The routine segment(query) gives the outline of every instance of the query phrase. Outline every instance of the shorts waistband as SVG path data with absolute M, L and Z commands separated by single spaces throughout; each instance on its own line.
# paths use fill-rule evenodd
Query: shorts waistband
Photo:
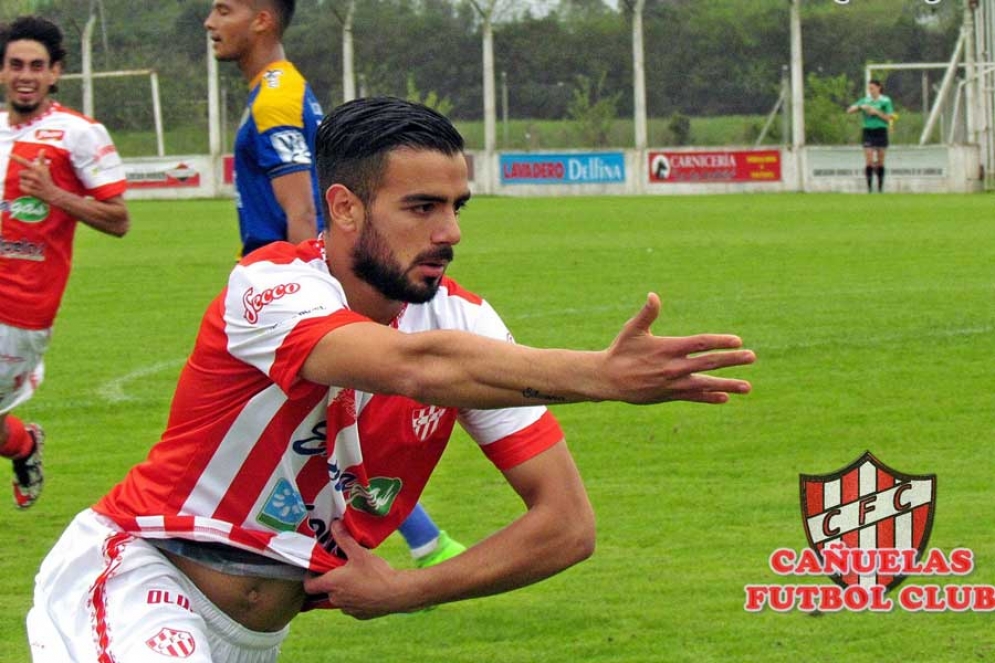
M 214 635 L 223 640 L 240 648 L 256 650 L 266 650 L 278 647 L 286 638 L 289 633 L 290 628 L 289 624 L 279 631 L 271 632 L 262 632 L 250 630 L 231 618 L 210 601 L 189 578 L 181 574 L 180 579 L 189 593 L 189 597 L 196 612 L 203 618 Z

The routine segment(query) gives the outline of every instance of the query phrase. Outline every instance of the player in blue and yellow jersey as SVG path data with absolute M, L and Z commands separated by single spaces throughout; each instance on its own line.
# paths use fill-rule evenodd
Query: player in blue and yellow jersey
M 300 242 L 316 238 L 324 226 L 321 211 L 323 207 L 313 155 L 317 128 L 322 118 L 320 105 L 305 79 L 286 57 L 282 42 L 283 32 L 293 19 L 295 0 L 214 0 L 211 11 L 204 24 L 213 44 L 215 56 L 219 61 L 235 61 L 250 87 L 246 116 L 237 132 L 235 148 L 235 175 L 243 255 L 274 241 Z M 440 530 L 420 503 L 398 530 L 406 542 L 418 567 L 431 566 L 459 554 L 466 548 Z
M 235 166 L 239 221 L 244 254 L 271 242 L 286 239 L 294 243 L 298 237 L 311 238 L 323 227 L 321 215 L 316 213 L 321 207 L 310 146 L 314 144 L 314 135 L 322 116 L 321 107 L 304 78 L 290 62 L 283 60 L 269 65 L 252 80 L 245 116 L 237 132 L 235 144 Z M 302 200 L 294 201 L 292 192 L 299 189 Z M 310 200 L 304 194 L 310 184 Z M 289 184 L 283 180 L 288 176 L 293 178 Z
M 888 133 L 891 121 L 896 117 L 891 98 L 883 94 L 883 84 L 878 80 L 874 79 L 869 81 L 867 90 L 868 94 L 847 108 L 847 113 L 861 112 L 862 116 L 862 140 L 865 156 L 865 174 L 868 192 L 873 191 L 873 176 L 877 174 L 878 191 L 882 192 L 885 173 L 885 151 L 889 145 Z
M 295 243 L 316 237 L 323 226 L 320 214 L 321 205 L 311 148 L 322 113 L 321 107 L 306 80 L 285 56 L 281 37 L 294 12 L 294 2 L 267 0 L 216 0 L 205 23 L 218 61 L 235 61 L 250 88 L 245 116 L 238 130 L 235 143 L 235 179 L 243 255 L 272 241 L 285 240 Z

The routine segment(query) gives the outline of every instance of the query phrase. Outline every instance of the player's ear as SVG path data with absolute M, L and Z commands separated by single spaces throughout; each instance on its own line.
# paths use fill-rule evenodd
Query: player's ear
M 347 231 L 355 231 L 365 212 L 363 203 L 356 194 L 347 187 L 341 184 L 334 184 L 325 191 L 325 203 L 327 207 L 329 216 L 329 226 L 336 226 Z
M 276 17 L 272 9 L 268 7 L 264 7 L 257 12 L 252 22 L 252 27 L 257 33 L 261 34 L 268 31 L 272 31 L 276 23 Z

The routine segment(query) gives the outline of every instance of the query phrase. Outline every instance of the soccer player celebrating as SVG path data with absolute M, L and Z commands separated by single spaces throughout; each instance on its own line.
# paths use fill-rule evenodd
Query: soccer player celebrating
M 876 173 L 878 191 L 882 192 L 885 175 L 885 152 L 890 143 L 888 134 L 891 121 L 895 116 L 893 105 L 890 97 L 884 95 L 882 83 L 878 80 L 873 79 L 868 82 L 867 95 L 847 108 L 847 113 L 853 114 L 858 112 L 862 113 L 862 141 L 865 157 L 865 174 L 868 192 L 873 192 L 873 178 Z
M 393 98 L 371 98 L 345 103 L 324 119 L 317 137 L 317 162 L 328 227 L 319 238 L 296 245 L 275 242 L 243 258 L 203 318 L 194 349 L 179 379 L 166 431 L 147 457 L 96 505 L 78 515 L 41 565 L 28 626 L 34 661 L 159 660 L 148 652 L 183 657 L 191 663 L 213 661 L 274 662 L 293 617 L 306 608 L 334 608 L 363 619 L 512 590 L 551 576 L 591 555 L 594 547 L 594 514 L 561 429 L 546 404 L 609 400 L 646 404 L 677 400 L 719 404 L 751 388 L 744 380 L 708 375 L 707 371 L 751 363 L 755 358 L 734 335 L 659 337 L 649 332 L 661 306 L 653 294 L 607 350 L 597 352 L 518 346 L 492 306 L 445 275 L 461 236 L 458 215 L 470 196 L 462 138 L 449 121 L 425 106 Z M 459 422 L 526 505 L 523 515 L 464 552 L 432 567 L 396 570 L 370 551 L 408 517 Z
M 61 105 L 49 96 L 56 91 L 65 55 L 60 28 L 43 18 L 25 15 L 0 28 L 0 79 L 5 89 L 8 109 L 0 114 L 0 181 L 4 182 L 0 212 L 0 434 L 0 455 L 13 460 L 13 489 L 15 505 L 24 509 L 35 503 L 43 487 L 42 454 L 45 434 L 39 425 L 22 421 L 10 412 L 29 399 L 43 378 L 43 356 L 49 344 L 52 326 L 68 280 L 77 220 L 107 234 L 123 236 L 129 228 L 129 216 L 122 197 L 126 186 L 122 163 L 104 126 Z

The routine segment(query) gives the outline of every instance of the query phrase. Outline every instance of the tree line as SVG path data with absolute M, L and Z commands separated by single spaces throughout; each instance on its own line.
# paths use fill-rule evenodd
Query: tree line
M 789 57 L 788 0 L 647 0 L 644 16 L 647 108 L 651 117 L 765 114 L 774 106 Z M 623 118 L 632 116 L 632 69 L 631 0 L 564 0 L 542 3 L 525 0 L 492 0 L 508 7 L 494 26 L 494 52 L 499 81 L 499 111 L 512 118 L 567 119 L 580 100 L 595 108 L 600 100 L 610 101 L 607 112 Z M 473 0 L 357 0 L 353 24 L 356 74 L 360 94 L 433 95 L 457 120 L 472 121 L 482 117 L 481 20 Z M 94 37 L 94 70 L 156 68 L 159 74 L 167 125 L 206 122 L 206 41 L 202 24 L 211 4 L 206 0 L 19 0 L 0 10 L 2 20 L 28 8 L 60 22 L 66 33 L 70 55 L 66 71 L 79 71 L 80 34 L 91 13 L 99 18 Z M 844 5 L 831 0 L 804 0 L 803 33 L 806 72 L 814 76 L 847 77 L 852 94 L 859 94 L 865 62 L 946 61 L 951 55 L 964 11 L 960 0 L 946 0 L 933 4 L 917 0 L 854 0 Z M 307 77 L 327 110 L 342 101 L 342 0 L 299 0 L 296 16 L 284 39 L 288 55 Z M 101 82 L 96 113 L 110 127 L 149 128 L 147 83 L 136 78 Z M 244 85 L 234 65 L 221 64 L 222 82 L 230 116 L 238 118 L 245 95 Z M 915 107 L 922 93 L 919 77 L 894 75 L 887 90 L 898 102 Z

